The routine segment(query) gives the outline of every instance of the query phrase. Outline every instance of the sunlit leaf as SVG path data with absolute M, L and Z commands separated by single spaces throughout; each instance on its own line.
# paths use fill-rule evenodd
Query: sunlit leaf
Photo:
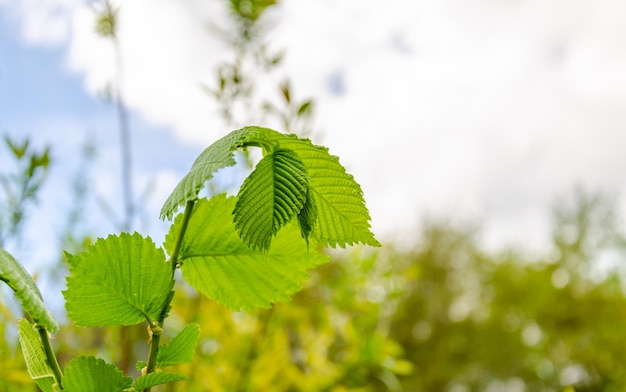
M 291 294 L 299 290 L 302 284 L 308 277 L 307 270 L 326 262 L 328 258 L 316 252 L 308 252 L 306 244 L 301 238 L 298 228 L 292 224 L 287 226 L 276 235 L 268 252 L 262 253 L 247 246 L 238 236 L 233 223 L 231 214 L 236 202 L 236 197 L 227 197 L 222 194 L 214 197 L 210 200 L 200 199 L 194 208 L 180 252 L 181 270 L 186 281 L 193 287 L 205 295 L 232 309 L 266 308 L 276 302 L 289 300 Z M 180 228 L 182 216 L 178 216 L 167 237 L 165 247 L 170 253 Z
M 185 326 L 185 328 L 168 343 L 160 347 L 157 359 L 157 365 L 162 368 L 168 366 L 185 363 L 189 363 L 193 360 L 193 356 L 200 337 L 200 325 L 193 323 Z
M 247 127 L 250 142 L 261 141 L 265 143 L 278 143 L 279 147 L 292 150 L 297 153 L 306 168 L 307 175 L 309 179 L 309 189 L 316 212 L 315 221 L 311 222 L 313 236 L 324 245 L 333 247 L 338 246 L 342 247 L 356 243 L 361 243 L 374 246 L 380 245 L 370 230 L 370 216 L 365 204 L 361 187 L 339 162 L 337 157 L 329 154 L 327 148 L 313 145 L 310 140 L 299 138 L 294 135 L 286 135 L 266 128 L 254 127 Z
M 65 370 L 65 374 L 62 380 L 63 390 L 67 392 L 103 392 L 122 391 L 123 389 L 131 387 L 133 381 L 132 378 L 124 376 L 123 372 L 113 365 L 99 358 L 82 356 L 70 361 Z
M 235 226 L 241 237 L 250 247 L 264 251 L 268 249 L 273 235 L 299 213 L 305 203 L 308 185 L 305 167 L 293 151 L 284 149 L 277 149 L 264 157 L 245 181 L 241 187 L 233 213 Z
M 236 162 L 233 156 L 233 152 L 242 143 L 248 131 L 246 127 L 232 132 L 218 140 L 202 152 L 195 161 L 187 175 L 178 184 L 165 202 L 160 213 L 161 218 L 171 220 L 174 213 L 178 208 L 188 202 L 197 198 L 198 193 L 207 181 L 211 179 L 216 171 L 222 168 L 234 165 Z
M 18 324 L 19 341 L 28 372 L 31 378 L 36 381 L 42 391 L 47 392 L 53 392 L 52 385 L 55 383 L 54 374 L 48 363 L 46 355 L 39 336 L 32 325 L 25 319 L 21 319 Z
M 147 320 L 157 320 L 171 292 L 173 283 L 170 265 L 165 262 L 165 256 L 162 250 L 156 247 L 150 238 L 145 238 L 138 234 L 123 233 L 119 236 L 112 235 L 104 239 L 100 239 L 84 252 L 75 256 L 69 255 L 70 275 L 67 279 L 67 290 L 63 291 L 69 318 L 79 326 L 131 325 Z

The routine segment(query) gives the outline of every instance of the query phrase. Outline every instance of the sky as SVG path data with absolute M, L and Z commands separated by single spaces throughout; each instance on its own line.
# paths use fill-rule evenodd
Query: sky
M 550 239 L 550 209 L 578 187 L 614 196 L 621 211 L 626 209 L 624 168 L 626 163 L 626 3 L 619 0 L 556 0 L 548 2 L 540 0 L 388 0 L 282 0 L 266 17 L 270 45 L 287 53 L 279 75 L 289 77 L 298 98 L 313 97 L 316 103 L 314 142 L 328 146 L 362 186 L 378 239 L 411 244 L 423 216 L 449 217 L 457 221 L 480 222 L 483 243 L 495 250 L 510 245 L 542 251 Z M 94 33 L 94 10 L 85 0 L 0 0 L 0 132 L 33 137 L 39 145 L 51 144 L 56 161 L 38 213 L 30 219 L 31 237 L 50 238 L 49 245 L 30 250 L 34 260 L 46 258 L 70 199 L 68 188 L 73 175 L 82 167 L 78 152 L 85 141 L 91 141 L 99 152 L 88 170 L 99 199 L 112 202 L 120 198 L 119 142 L 115 108 L 102 99 L 102 92 L 114 76 L 114 57 L 111 45 Z M 160 241 L 166 227 L 157 217 L 162 203 L 199 153 L 211 142 L 231 131 L 219 118 L 216 105 L 200 86 L 213 80 L 217 65 L 232 55 L 213 32 L 226 21 L 224 0 L 129 0 L 121 3 L 119 39 L 123 62 L 124 96 L 130 112 L 134 157 L 135 193 L 151 188 L 139 229 Z M 93 204 L 88 219 L 105 235 L 115 229 L 100 206 Z

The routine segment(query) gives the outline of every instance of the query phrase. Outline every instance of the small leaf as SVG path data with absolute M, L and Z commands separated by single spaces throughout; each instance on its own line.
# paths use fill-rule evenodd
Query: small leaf
M 48 331 L 53 332 L 58 329 L 58 325 L 53 315 L 45 306 L 40 292 L 35 282 L 22 265 L 17 262 L 10 254 L 0 247 L 0 280 L 5 281 L 14 292 L 17 298 L 21 303 L 22 307 L 36 322 L 45 327 Z
M 179 364 L 192 362 L 194 353 L 200 337 L 200 325 L 193 323 L 185 326 L 185 328 L 168 343 L 161 346 L 158 353 L 157 362 L 158 367 L 162 368 L 168 366 Z
M 134 387 L 135 390 L 140 391 L 154 386 L 168 383 L 177 381 L 188 380 L 188 378 L 176 373 L 160 372 L 154 372 L 139 377 L 135 380 Z
M 305 168 L 295 152 L 284 149 L 277 149 L 265 157 L 257 164 L 255 169 L 242 184 L 233 213 L 235 225 L 242 239 L 252 248 L 265 251 L 269 248 L 272 236 L 300 212 L 305 202 L 308 184 Z
M 27 139 L 20 143 L 12 140 L 9 136 L 5 135 L 4 138 L 5 143 L 9 148 L 13 154 L 18 160 L 25 156 L 29 146 L 29 140 Z
M 233 310 L 260 308 L 268 308 L 272 303 L 289 300 L 290 295 L 301 289 L 301 285 L 308 277 L 307 270 L 329 261 L 327 257 L 317 252 L 309 252 L 304 241 L 301 240 L 298 228 L 291 224 L 282 229 L 273 240 L 272 245 L 267 253 L 262 253 L 247 246 L 237 234 L 230 213 L 236 204 L 236 198 L 219 194 L 209 200 L 201 199 L 194 207 L 180 251 L 181 270 L 184 278 L 193 288 Z M 180 229 L 183 216 L 178 216 L 167 235 L 165 246 L 170 253 Z
M 309 100 L 304 102 L 303 102 L 297 111 L 297 116 L 302 116 L 311 112 L 313 103 Z
M 110 236 L 105 239 L 99 239 L 83 253 L 75 256 L 69 255 L 70 275 L 67 279 L 67 290 L 63 291 L 69 318 L 80 326 L 130 325 L 139 323 L 145 320 L 152 321 L 158 318 L 171 292 L 174 283 L 170 265 L 165 262 L 165 256 L 162 250 L 156 247 L 150 238 L 145 238 L 136 233 L 131 235 L 123 232 L 120 236 Z
M 42 391 L 47 392 L 53 392 L 52 385 L 55 383 L 54 374 L 48 363 L 46 355 L 39 336 L 32 325 L 25 319 L 20 319 L 18 326 L 18 331 L 19 339 L 28 372 L 31 378 L 36 381 Z
M 131 387 L 133 382 L 132 378 L 124 376 L 123 372 L 113 365 L 99 358 L 82 356 L 70 361 L 65 370 L 65 375 L 62 381 L 64 391 L 69 392 L 103 392 L 122 391 L 123 389 Z
M 165 202 L 160 213 L 161 218 L 171 220 L 176 209 L 190 201 L 196 199 L 199 192 L 206 182 L 210 180 L 215 172 L 222 168 L 234 165 L 236 162 L 233 156 L 233 152 L 240 146 L 248 132 L 247 127 L 234 131 L 218 140 L 202 152 L 195 161 L 187 175 L 178 184 Z
M 284 99 L 287 104 L 291 103 L 290 85 L 289 80 L 285 80 L 279 87 Z

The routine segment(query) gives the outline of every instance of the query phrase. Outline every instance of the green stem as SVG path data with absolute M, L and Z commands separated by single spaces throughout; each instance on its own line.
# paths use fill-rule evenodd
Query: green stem
M 163 323 L 168 312 L 167 310 L 169 307 L 173 298 L 173 291 L 168 298 L 162 310 L 158 321 L 150 323 L 149 327 L 152 334 L 148 359 L 146 369 L 146 375 L 155 371 L 158 354 Z M 172 267 L 172 279 L 174 279 L 176 269 L 178 265 L 178 258 L 183 239 L 190 220 L 193 207 L 195 200 L 187 202 L 184 213 L 183 220 L 181 223 L 181 227 L 175 242 L 174 247 L 170 256 L 169 261 Z M 150 388 L 146 388 L 143 392 L 150 392 Z
M 174 245 L 174 248 L 170 256 L 169 260 L 171 264 L 172 268 L 172 275 L 174 275 L 175 271 L 178 266 L 178 257 L 179 253 L 185 233 L 189 223 L 193 207 L 195 200 L 187 202 L 179 234 Z
M 49 364 L 53 372 L 55 380 L 58 385 L 60 390 L 62 390 L 62 383 L 61 381 L 63 376 L 58 362 L 53 350 L 49 339 L 47 330 L 43 326 L 36 324 L 35 327 L 38 332 Z

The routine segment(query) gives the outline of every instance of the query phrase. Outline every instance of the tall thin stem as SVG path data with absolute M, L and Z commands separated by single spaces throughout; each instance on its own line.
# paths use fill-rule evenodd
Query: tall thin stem
M 122 90 L 123 80 L 121 55 L 118 41 L 116 36 L 112 36 L 115 48 L 116 66 L 116 85 L 117 91 L 116 102 L 120 135 L 122 183 L 124 206 L 124 211 L 123 230 L 128 231 L 132 228 L 133 219 L 135 214 L 132 186 L 132 153 L 128 116 L 123 97 Z
M 152 335 L 150 343 L 150 347 L 146 370 L 146 374 L 154 372 L 156 367 L 156 360 L 157 360 L 163 324 L 168 312 L 168 309 L 174 296 L 173 291 L 165 303 L 160 315 L 158 322 L 151 323 L 149 327 Z M 175 242 L 174 247 L 170 255 L 169 261 L 171 264 L 172 270 L 172 279 L 174 279 L 176 269 L 178 265 L 178 258 L 180 250 L 191 216 L 195 200 L 187 202 L 181 224 L 181 227 Z M 150 388 L 146 388 L 143 392 L 150 392 Z

